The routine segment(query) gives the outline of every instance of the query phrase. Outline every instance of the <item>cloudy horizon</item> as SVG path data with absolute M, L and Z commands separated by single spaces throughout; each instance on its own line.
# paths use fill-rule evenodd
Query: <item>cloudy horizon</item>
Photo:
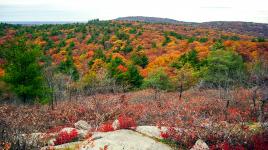
M 128 16 L 145 16 L 154 17 L 169 18 L 181 21 L 196 22 L 219 21 L 240 21 L 264 23 L 268 23 L 268 2 L 265 0 L 204 0 L 164 0 L 166 1 L 156 0 L 152 1 L 136 0 L 135 1 L 129 0 L 55 0 L 8 0 L 10 1 L 0 0 L 0 21 L 4 22 L 13 21 L 75 21 L 79 22 L 98 18 L 102 20 L 108 20 Z

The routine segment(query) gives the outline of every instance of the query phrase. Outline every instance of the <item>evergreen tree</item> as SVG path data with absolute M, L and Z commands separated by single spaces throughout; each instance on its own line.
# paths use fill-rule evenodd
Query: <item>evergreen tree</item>
M 47 94 L 49 90 L 45 84 L 44 79 L 42 75 L 42 70 L 38 63 L 38 59 L 41 55 L 41 51 L 40 48 L 34 45 L 26 45 L 26 40 L 18 40 L 18 42 L 11 42 L 1 47 L 1 55 L 6 62 L 4 66 L 5 72 L 3 79 L 5 82 L 11 85 L 11 90 L 25 103 L 31 103 L 35 101 L 42 102 L 48 102 L 48 94 Z
M 143 79 L 144 78 L 140 75 L 138 70 L 136 66 L 134 65 L 129 65 L 128 67 L 128 71 L 126 73 L 126 79 L 129 84 L 133 87 L 140 87 L 142 83 Z
M 148 58 L 145 54 L 141 54 L 133 53 L 131 57 L 131 59 L 135 65 L 138 65 L 144 68 L 148 65 Z

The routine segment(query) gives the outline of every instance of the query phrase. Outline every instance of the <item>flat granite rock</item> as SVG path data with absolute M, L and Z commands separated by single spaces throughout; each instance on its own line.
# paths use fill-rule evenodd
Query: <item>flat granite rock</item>
M 136 129 L 137 132 L 144 134 L 148 136 L 160 139 L 162 139 L 161 135 L 161 131 L 163 132 L 167 130 L 167 129 L 163 127 L 161 128 L 159 128 L 155 126 L 138 126 Z
M 94 141 L 82 143 L 81 147 L 79 148 L 82 150 L 98 150 L 106 148 L 109 150 L 172 150 L 172 148 L 167 145 L 157 141 L 151 138 L 130 130 L 118 130 L 116 131 L 103 133 L 96 133 L 93 135 Z

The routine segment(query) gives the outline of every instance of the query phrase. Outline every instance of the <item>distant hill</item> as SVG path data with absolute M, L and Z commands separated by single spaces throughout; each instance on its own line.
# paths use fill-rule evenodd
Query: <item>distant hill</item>
M 254 35 L 255 36 L 264 37 L 268 38 L 268 24 L 257 23 L 249 22 L 239 22 L 229 21 L 231 22 L 223 21 L 217 21 L 213 22 L 206 22 L 199 24 L 200 27 L 215 28 L 217 29 L 226 31 L 231 32 L 242 34 Z
M 194 27 L 212 28 L 225 31 L 237 33 L 242 34 L 252 35 L 255 36 L 268 38 L 268 24 L 259 23 L 247 22 L 226 21 L 219 21 L 207 22 L 199 23 L 189 22 L 185 22 L 167 18 L 150 17 L 136 16 L 132 16 L 128 17 L 121 17 L 114 20 L 127 21 L 137 21 L 153 23 L 168 23 L 172 24 L 189 25 L 196 26 Z
M 179 24 L 183 23 L 185 22 L 174 20 L 175 19 L 164 18 L 152 17 L 136 16 L 132 16 L 128 17 L 120 17 L 114 20 L 125 21 L 138 21 L 152 23 L 164 23 Z
M 42 25 L 47 24 L 51 25 L 64 24 L 79 23 L 84 23 L 84 22 L 68 21 L 8 21 L 4 22 L 0 21 L 0 23 L 5 23 L 17 25 Z

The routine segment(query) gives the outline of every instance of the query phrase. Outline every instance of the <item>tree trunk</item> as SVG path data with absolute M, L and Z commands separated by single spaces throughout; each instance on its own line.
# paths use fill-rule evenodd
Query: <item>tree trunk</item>
M 72 91 L 70 89 L 69 91 L 69 101 L 71 101 L 72 95 Z
M 54 92 L 52 88 L 51 99 L 51 107 L 53 111 L 54 109 Z
M 155 89 L 155 93 L 154 98 L 156 101 L 157 97 L 157 89 Z
M 227 120 L 228 114 L 228 109 L 230 101 L 228 98 L 225 108 L 225 120 Z
M 24 95 L 23 94 L 22 99 L 23 103 L 25 104 L 27 100 L 26 96 Z
M 263 117 L 264 105 L 264 101 L 262 100 L 260 101 L 259 110 L 259 119 L 258 117 L 259 122 L 261 122 L 262 123 L 264 118 Z
M 179 96 L 179 100 L 181 100 L 183 89 L 183 87 L 181 83 L 180 85 L 180 89 Z
M 254 112 L 256 109 L 256 104 L 257 94 L 258 88 L 256 88 L 253 90 L 252 99 L 254 108 Z

